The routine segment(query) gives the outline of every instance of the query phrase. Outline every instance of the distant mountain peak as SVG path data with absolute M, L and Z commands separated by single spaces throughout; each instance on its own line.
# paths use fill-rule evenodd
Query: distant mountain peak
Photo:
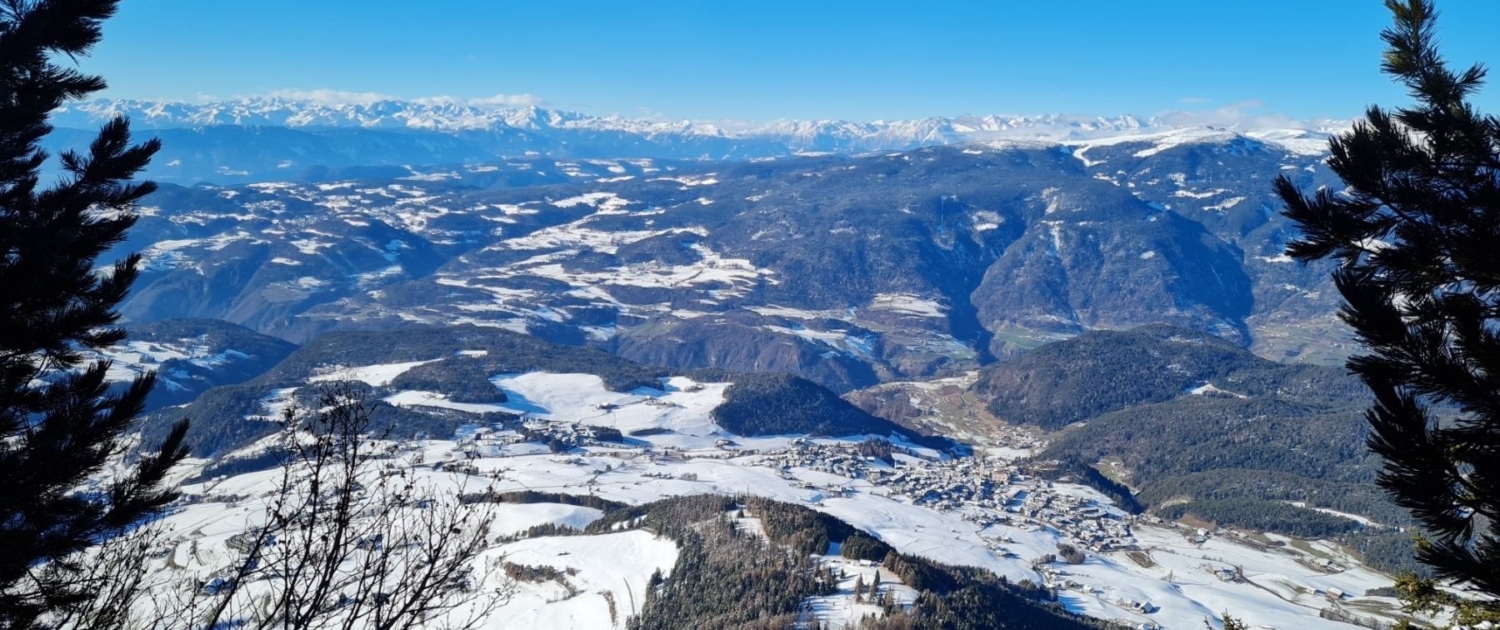
M 104 99 L 74 104 L 55 111 L 52 119 L 58 127 L 89 128 L 115 116 L 129 116 L 139 128 L 192 128 L 221 125 L 314 128 L 409 129 L 449 133 L 522 131 L 541 133 L 605 133 L 654 139 L 669 135 L 689 139 L 735 139 L 781 144 L 793 151 L 899 150 L 936 145 L 1006 141 L 1033 141 L 1082 145 L 1128 141 L 1158 141 L 1163 137 L 1204 139 L 1216 135 L 1241 135 L 1303 154 L 1323 151 L 1329 134 L 1348 126 L 1340 121 L 1303 121 L 1280 119 L 1228 126 L 1209 126 L 1199 117 L 1163 115 L 1143 118 L 1128 114 L 1112 117 L 1064 114 L 963 116 L 860 122 L 833 119 L 791 120 L 729 125 L 689 120 L 665 120 L 591 115 L 531 105 L 512 106 L 445 99 L 396 100 L 385 99 L 357 102 L 331 102 L 274 95 L 201 103 Z

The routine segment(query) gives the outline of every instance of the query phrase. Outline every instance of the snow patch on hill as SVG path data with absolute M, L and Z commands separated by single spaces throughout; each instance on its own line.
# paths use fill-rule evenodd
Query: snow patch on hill
M 97 351 L 98 357 L 112 362 L 106 374 L 106 380 L 117 382 L 130 381 L 142 374 L 157 370 L 163 362 L 171 360 L 184 360 L 201 368 L 210 368 L 234 361 L 252 358 L 246 353 L 231 349 L 215 352 L 207 345 L 191 343 L 191 339 L 180 343 L 152 342 L 135 340 L 126 342 Z M 163 374 L 163 386 L 172 387 L 171 374 Z
M 510 400 L 498 406 L 508 411 L 535 418 L 616 428 L 626 433 L 646 428 L 665 428 L 686 436 L 709 437 L 723 432 L 712 420 L 710 412 L 725 401 L 724 393 L 729 383 L 699 383 L 684 377 L 672 377 L 664 382 L 662 388 L 640 388 L 628 393 L 613 392 L 607 389 L 600 377 L 590 374 L 554 374 L 538 372 L 497 376 L 491 380 Z
M 614 193 L 606 192 L 594 192 L 558 200 L 550 201 L 552 205 L 562 208 L 568 208 L 580 205 L 585 205 L 599 209 L 598 214 L 623 214 L 622 209 L 634 202 L 625 199 Z
M 877 597 L 883 598 L 889 592 L 895 605 L 901 608 L 907 608 L 914 604 L 919 594 L 916 590 L 902 583 L 897 575 L 870 562 L 861 562 L 844 558 L 831 551 L 830 555 L 825 555 L 818 558 L 819 563 L 845 578 L 839 581 L 837 593 L 810 598 L 806 602 L 812 618 L 830 628 L 856 628 L 865 616 L 882 617 L 884 613 L 882 601 L 868 598 L 870 584 L 879 582 Z M 865 588 L 863 593 L 856 593 L 856 586 Z
M 1194 395 L 1220 395 L 1231 396 L 1242 399 L 1247 399 L 1245 395 L 1222 389 L 1208 382 L 1204 382 L 1194 387 L 1188 389 L 1188 393 Z
M 584 629 L 625 628 L 627 618 L 638 612 L 643 604 L 651 575 L 657 571 L 669 576 L 677 557 L 677 549 L 673 543 L 643 531 L 637 530 L 588 536 L 550 537 L 527 539 L 495 549 L 487 555 L 516 564 L 553 567 L 574 573 L 563 578 L 578 592 L 570 597 L 564 587 L 555 583 L 522 583 L 514 598 L 492 616 L 486 628 Z
M 543 229 L 522 237 L 507 239 L 491 249 L 532 250 L 546 250 L 567 248 L 588 249 L 613 255 L 620 246 L 659 236 L 685 233 L 706 236 L 706 231 L 701 228 L 678 228 L 663 230 L 600 231 L 584 226 L 590 220 L 586 218 L 575 222 Z
M 420 365 L 434 362 L 439 359 L 431 360 L 384 364 L 356 367 L 348 367 L 336 366 L 324 368 L 321 373 L 314 376 L 309 380 L 313 382 L 348 381 L 358 381 L 374 386 L 382 386 L 389 385 L 392 380 L 409 370 Z
M 844 331 L 830 330 L 823 331 L 809 329 L 799 324 L 794 323 L 791 327 L 771 325 L 763 326 L 763 329 L 821 343 L 834 348 L 836 352 L 867 358 L 872 356 L 871 339 L 867 336 L 854 336 Z
M 947 307 L 937 301 L 910 294 L 878 294 L 874 299 L 869 308 L 873 310 L 882 310 L 923 317 L 941 318 L 946 316 Z
M 604 515 L 603 511 L 593 508 L 552 503 L 530 503 L 509 505 L 497 515 L 491 527 L 491 535 L 504 536 L 518 534 L 538 525 L 553 524 L 581 530 Z
M 638 263 L 596 271 L 570 270 L 562 263 L 578 253 L 573 249 L 552 252 L 501 267 L 471 269 L 465 276 L 477 278 L 494 277 L 538 276 L 562 281 L 577 289 L 592 291 L 598 297 L 609 299 L 605 287 L 612 285 L 654 288 L 681 288 L 707 284 L 722 284 L 730 287 L 716 290 L 724 296 L 743 296 L 761 281 L 778 285 L 774 270 L 757 267 L 746 259 L 725 257 L 703 243 L 693 243 L 689 248 L 698 256 L 696 261 L 684 264 L 669 264 L 657 262 Z M 699 232 L 691 228 L 645 232 L 595 232 L 585 229 L 544 229 L 533 235 L 505 242 L 498 247 L 521 249 L 547 249 L 575 246 L 612 254 L 619 245 L 665 234 Z M 482 284 L 470 285 L 466 278 L 444 277 L 437 282 L 495 292 L 502 303 L 510 296 L 505 289 L 496 289 Z

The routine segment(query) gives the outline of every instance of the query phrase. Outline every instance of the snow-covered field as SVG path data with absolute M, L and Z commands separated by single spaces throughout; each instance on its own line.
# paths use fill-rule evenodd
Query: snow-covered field
M 101 357 L 112 362 L 106 378 L 111 381 L 128 381 L 143 373 L 157 370 L 162 362 L 173 360 L 186 360 L 201 367 L 209 368 L 230 361 L 251 358 L 244 353 L 233 350 L 214 352 L 207 346 L 189 343 L 150 342 L 137 340 L 126 342 L 98 352 Z
M 435 360 L 408 362 L 349 368 L 332 368 L 309 379 L 313 382 L 348 381 L 357 381 L 376 386 L 385 386 L 398 376 L 414 367 L 435 361 Z
M 845 520 L 902 551 L 948 563 L 982 567 L 1009 578 L 1053 585 L 1068 608 L 1090 615 L 1177 630 L 1196 630 L 1225 610 L 1259 628 L 1330 630 L 1353 627 L 1319 618 L 1319 610 L 1344 605 L 1365 614 L 1391 606 L 1391 600 L 1363 597 L 1365 590 L 1391 584 L 1388 578 L 1367 569 L 1331 544 L 1269 545 L 1134 519 L 1109 506 L 1107 499 L 1087 487 L 1029 481 L 1020 497 L 1044 488 L 1070 505 L 1093 506 L 1107 518 L 1130 520 L 1133 548 L 1088 553 L 1084 564 L 1033 564 L 1074 535 L 1043 520 L 1024 517 L 1014 503 L 988 506 L 975 502 L 942 506 L 897 492 L 892 485 L 815 462 L 787 467 L 767 463 L 769 457 L 818 445 L 831 449 L 850 448 L 862 438 L 804 440 L 794 436 L 748 438 L 730 435 L 713 423 L 710 412 L 723 401 L 725 383 L 697 383 L 681 377 L 627 393 L 608 391 L 596 375 L 527 373 L 495 375 L 492 382 L 507 394 L 508 402 L 492 405 L 455 404 L 437 393 L 404 391 L 386 398 L 391 404 L 519 413 L 538 421 L 611 427 L 627 432 L 656 427 L 668 432 L 629 438 L 625 444 L 591 444 L 560 455 L 518 440 L 513 432 L 480 428 L 453 439 L 415 441 L 404 446 L 417 485 L 440 494 L 491 488 L 497 491 L 532 490 L 592 496 L 632 504 L 696 493 L 751 494 L 812 507 Z M 677 553 L 673 542 L 632 529 L 600 535 L 532 538 L 493 546 L 486 558 L 570 570 L 565 579 L 572 589 L 555 582 L 523 583 L 487 627 L 564 628 L 620 628 L 642 602 L 653 571 L 669 573 Z M 201 571 L 216 558 L 226 558 L 225 541 L 255 519 L 259 497 L 269 490 L 275 473 L 262 471 L 190 485 L 184 491 L 197 502 L 166 518 L 176 545 L 173 565 Z M 581 529 L 603 515 L 596 509 L 543 503 L 498 506 L 492 536 L 511 535 L 547 522 Z M 852 584 L 859 574 L 871 579 L 875 568 L 828 557 L 847 572 L 847 588 L 838 594 L 808 602 L 810 617 L 840 625 L 879 608 L 853 601 Z M 906 471 L 939 475 L 966 460 L 945 460 L 928 451 L 899 456 L 894 467 L 873 463 L 885 477 Z M 326 374 L 383 384 L 421 362 L 342 368 Z M 894 583 L 898 602 L 913 596 Z M 1006 462 L 995 457 L 984 465 L 1003 468 Z
M 599 535 L 531 538 L 495 548 L 485 555 L 492 557 L 503 557 L 506 562 L 531 566 L 549 566 L 573 573 L 566 578 L 577 594 L 571 595 L 562 585 L 553 583 L 520 583 L 511 600 L 491 615 L 485 628 L 600 628 L 624 628 L 626 619 L 643 605 L 650 575 L 659 570 L 666 576 L 676 561 L 677 551 L 673 543 L 640 530 Z M 503 506 L 507 508 L 530 506 Z
M 876 310 L 886 310 L 915 316 L 940 318 L 946 316 L 947 307 L 932 300 L 909 294 L 881 294 L 876 296 L 869 308 Z

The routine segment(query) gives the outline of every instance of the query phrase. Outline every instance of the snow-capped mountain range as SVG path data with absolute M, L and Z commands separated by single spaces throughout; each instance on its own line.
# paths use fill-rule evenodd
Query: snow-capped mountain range
M 66 107 L 54 113 L 54 125 L 67 128 L 88 128 L 115 116 L 127 116 L 142 129 L 196 128 L 210 126 L 267 126 L 299 129 L 346 128 L 373 130 L 415 130 L 459 134 L 513 132 L 560 139 L 570 135 L 603 133 L 636 137 L 651 144 L 692 139 L 740 140 L 771 144 L 789 151 L 856 151 L 908 149 L 935 145 L 1001 141 L 1036 141 L 1054 143 L 1080 143 L 1198 129 L 1205 132 L 1236 133 L 1304 152 L 1320 152 L 1330 134 L 1348 126 L 1341 120 L 1300 121 L 1279 117 L 1229 122 L 1184 113 L 1144 117 L 1125 115 L 1110 117 L 1059 114 L 935 117 L 907 120 L 856 122 L 841 120 L 785 120 L 752 124 L 628 118 L 619 116 L 595 116 L 535 106 L 511 107 L 447 100 L 349 102 L 341 103 L 267 96 L 203 103 L 162 102 L 135 100 L 96 100 Z

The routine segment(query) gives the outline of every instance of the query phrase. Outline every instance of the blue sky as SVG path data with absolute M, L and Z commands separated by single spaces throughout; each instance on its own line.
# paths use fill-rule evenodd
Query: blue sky
M 798 118 L 888 119 L 994 113 L 1154 114 L 1182 109 L 1274 112 L 1301 118 L 1356 116 L 1369 103 L 1400 104 L 1406 96 L 1377 71 L 1381 46 L 1377 34 L 1389 19 L 1379 0 L 1082 0 L 958 2 L 797 2 L 667 1 L 608 2 L 467 0 L 254 0 L 126 0 L 118 16 L 106 25 L 105 41 L 82 66 L 110 80 L 108 96 L 179 100 L 321 90 L 413 97 L 504 98 L 596 114 L 723 120 Z M 1451 62 L 1500 64 L 1500 0 L 1438 0 L 1445 51 Z M 1500 110 L 1500 85 L 1486 89 L 1478 101 L 1489 112 Z

